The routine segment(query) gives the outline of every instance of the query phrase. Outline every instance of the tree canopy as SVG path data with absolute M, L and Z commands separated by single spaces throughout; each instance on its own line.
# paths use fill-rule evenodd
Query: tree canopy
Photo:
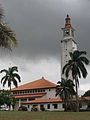
M 65 107 L 65 111 L 67 111 L 67 108 L 69 100 L 71 100 L 73 96 L 74 94 L 75 96 L 75 92 L 74 87 L 75 86 L 72 80 L 68 79 L 67 80 L 63 78 L 62 77 L 61 81 L 58 81 L 56 88 L 56 96 L 59 95 L 60 97 L 60 99 L 61 97 L 63 101 L 65 106 L 64 109 Z
M 15 72 L 18 72 L 18 67 L 16 66 L 12 66 L 14 67 L 10 67 L 8 70 L 6 69 L 1 70 L 0 73 L 4 73 L 2 72 L 6 73 L 1 79 L 1 83 L 3 84 L 3 88 L 7 82 L 8 83 L 8 87 L 10 88 L 11 91 L 11 84 L 13 83 L 16 88 L 18 86 L 18 82 L 21 82 L 21 79 L 18 73 Z
M 89 90 L 85 92 L 83 96 L 85 97 L 90 96 L 90 90 Z
M 17 45 L 17 42 L 16 37 L 14 31 L 13 32 L 11 28 L 10 27 L 10 26 L 7 25 L 4 19 L 5 18 L 4 14 L 4 10 L 2 8 L 0 4 L 0 47 L 7 48 L 11 50 L 12 50 L 12 47 Z
M 82 51 L 76 50 L 74 52 L 70 52 L 70 59 L 67 64 L 63 67 L 62 73 L 65 74 L 66 78 L 69 78 L 70 74 L 71 71 L 71 74 L 72 78 L 75 82 L 76 92 L 76 99 L 77 105 L 76 103 L 77 107 L 77 111 L 79 111 L 79 107 L 78 96 L 78 91 L 79 81 L 79 77 L 80 79 L 82 75 L 83 78 L 86 78 L 88 73 L 86 67 L 84 66 L 89 64 L 89 60 L 87 59 L 85 55 L 87 54 L 86 51 Z
M 11 93 L 7 90 L 0 90 L 0 106 L 5 105 L 5 104 L 10 107 L 11 104 L 13 106 L 13 110 L 16 103 L 16 100 L 14 96 L 10 94 Z

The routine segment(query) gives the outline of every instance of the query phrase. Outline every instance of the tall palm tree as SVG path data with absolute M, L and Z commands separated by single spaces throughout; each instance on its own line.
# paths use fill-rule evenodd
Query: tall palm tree
M 3 10 L 4 9 L 0 8 L 0 47 L 2 47 L 7 48 L 11 50 L 13 48 L 11 47 L 15 45 L 16 47 L 17 42 L 14 32 L 12 31 L 10 27 L 8 27 L 6 23 L 2 22 L 4 21 L 4 17 Z M 1 7 L 1 6 L 0 5 L 0 7 Z
M 18 85 L 18 82 L 20 82 L 21 82 L 21 80 L 19 74 L 15 73 L 18 72 L 18 68 L 15 66 L 12 67 L 11 66 L 8 70 L 4 69 L 0 71 L 0 73 L 1 73 L 5 72 L 6 74 L 2 77 L 1 82 L 3 85 L 4 87 L 7 81 L 8 82 L 8 86 L 10 89 L 11 92 L 11 83 L 13 83 L 16 88 Z M 18 81 L 17 83 L 17 79 Z
M 67 111 L 67 104 L 69 99 L 70 101 L 70 97 L 71 99 L 73 95 L 75 95 L 74 85 L 73 81 L 69 79 L 70 80 L 65 80 L 63 77 L 60 82 L 59 80 L 56 87 L 56 96 L 59 95 L 60 97 L 60 99 L 61 97 L 63 101 L 65 106 L 63 107 L 65 107 L 65 111 Z
M 76 105 L 77 111 L 79 111 L 79 107 L 78 96 L 78 91 L 79 81 L 79 77 L 80 79 L 82 75 L 83 78 L 87 78 L 86 77 L 88 73 L 87 72 L 87 68 L 86 70 L 85 65 L 88 65 L 89 64 L 89 60 L 85 57 L 86 53 L 86 51 L 80 51 L 76 50 L 72 53 L 71 51 L 70 54 L 70 58 L 71 58 L 68 62 L 63 68 L 62 73 L 65 74 L 66 78 L 68 78 L 71 72 L 72 77 L 75 82 L 76 94 Z

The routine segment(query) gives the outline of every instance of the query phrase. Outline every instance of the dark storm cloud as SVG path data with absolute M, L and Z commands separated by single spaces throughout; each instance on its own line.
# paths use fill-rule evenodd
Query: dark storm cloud
M 90 6 L 90 2 L 87 0 L 62 0 L 37 0 L 5 0 L 7 1 L 0 0 L 4 10 L 5 10 L 6 19 L 9 24 L 15 32 L 19 43 L 18 48 L 15 49 L 14 55 L 17 56 L 15 55 L 22 57 L 28 57 L 28 59 L 38 58 L 42 59 L 44 57 L 48 57 L 48 56 L 52 57 L 56 57 L 57 60 L 60 56 L 60 42 L 59 42 L 62 38 L 62 34 L 61 27 L 64 26 L 65 21 L 64 20 L 66 16 L 67 13 L 70 14 L 72 26 L 76 29 L 76 36 L 75 38 L 77 42 L 80 49 L 82 50 L 86 50 L 88 52 L 89 58 L 90 56 L 90 51 L 89 53 L 90 47 L 90 37 L 90 12 L 89 8 Z

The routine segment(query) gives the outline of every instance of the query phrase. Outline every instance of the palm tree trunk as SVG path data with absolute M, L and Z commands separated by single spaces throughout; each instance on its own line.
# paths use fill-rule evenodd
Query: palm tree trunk
M 64 100 L 65 107 L 65 111 L 67 111 L 67 102 L 68 101 Z
M 10 103 L 10 111 L 12 111 L 12 105 Z M 10 97 L 11 95 L 11 83 L 10 85 Z
M 11 93 L 11 84 L 10 86 L 10 95 Z
M 76 112 L 79 112 L 79 105 L 78 92 L 78 88 L 77 77 L 75 80 L 76 93 Z

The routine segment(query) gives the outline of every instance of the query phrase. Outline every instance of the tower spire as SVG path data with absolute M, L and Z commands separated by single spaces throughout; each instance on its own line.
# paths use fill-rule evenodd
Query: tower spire
M 67 16 L 65 20 L 66 21 L 65 26 L 65 28 L 70 28 L 71 26 L 70 20 L 71 20 L 68 14 L 67 15 Z

